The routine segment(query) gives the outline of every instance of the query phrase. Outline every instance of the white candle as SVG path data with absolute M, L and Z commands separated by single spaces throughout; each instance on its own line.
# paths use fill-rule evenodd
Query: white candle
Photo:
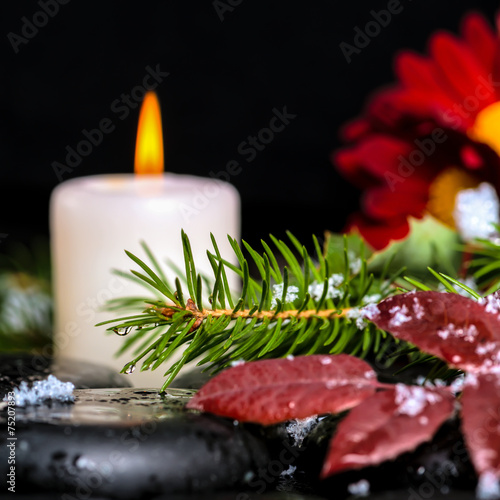
M 124 341 L 123 337 L 105 333 L 105 327 L 95 327 L 95 323 L 116 317 L 119 313 L 102 311 L 104 304 L 111 298 L 130 296 L 154 296 L 143 287 L 111 273 L 112 269 L 127 270 L 138 267 L 124 254 L 126 249 L 148 262 L 140 243 L 144 240 L 164 267 L 173 284 L 175 273 L 164 264 L 168 259 L 184 270 L 181 236 L 182 228 L 189 236 L 198 271 L 209 276 L 213 275 L 205 250 L 212 248 L 210 232 L 214 234 L 222 254 L 230 258 L 233 254 L 226 235 L 239 239 L 240 231 L 240 200 L 236 189 L 230 184 L 205 178 L 167 173 L 160 175 L 145 175 L 121 174 L 84 177 L 67 181 L 58 186 L 52 194 L 50 212 L 54 296 L 55 300 L 55 340 L 56 356 L 102 363 L 120 370 L 133 355 L 126 353 L 117 359 L 113 356 Z M 135 387 L 161 387 L 167 366 L 140 373 L 138 368 L 130 378 Z M 233 287 L 238 283 L 232 272 L 232 279 Z

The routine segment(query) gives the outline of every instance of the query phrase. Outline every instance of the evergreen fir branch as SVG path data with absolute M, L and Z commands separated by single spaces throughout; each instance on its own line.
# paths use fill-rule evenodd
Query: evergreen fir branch
M 162 391 L 169 385 L 185 363 L 196 360 L 210 370 L 217 371 L 237 361 L 320 353 L 351 353 L 362 357 L 374 356 L 395 340 L 363 319 L 362 308 L 372 302 L 377 302 L 395 291 L 387 280 L 399 277 L 401 269 L 391 276 L 388 267 L 378 277 L 371 273 L 362 242 L 356 254 L 348 247 L 353 241 L 343 238 L 342 257 L 321 251 L 317 238 L 312 239 L 316 254 L 313 258 L 304 246 L 289 232 L 287 242 L 271 236 L 271 244 L 263 242 L 260 252 L 243 240 L 241 247 L 236 240 L 228 237 L 237 265 L 221 255 L 216 241 L 212 235 L 212 248 L 207 254 L 213 276 L 203 276 L 197 272 L 188 237 L 183 231 L 181 235 L 184 255 L 184 272 L 173 279 L 174 287 L 169 284 L 157 260 L 144 243 L 143 248 L 152 266 L 127 251 L 127 255 L 141 270 L 131 270 L 132 280 L 138 280 L 154 292 L 155 298 L 125 298 L 111 301 L 109 305 L 114 312 L 122 306 L 132 313 L 99 324 L 120 335 L 127 336 L 119 352 L 134 349 L 133 358 L 121 371 L 129 373 L 141 362 L 141 370 L 156 369 L 168 362 L 174 352 L 183 350 L 181 359 L 168 366 Z M 241 290 L 236 293 L 229 285 L 228 273 L 235 273 L 241 280 Z M 250 261 L 257 271 L 257 277 L 249 276 Z

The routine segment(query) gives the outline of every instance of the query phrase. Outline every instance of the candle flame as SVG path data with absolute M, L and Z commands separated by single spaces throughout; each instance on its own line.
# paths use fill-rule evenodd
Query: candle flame
M 161 116 L 159 102 L 155 93 L 151 91 L 146 93 L 141 109 L 139 117 L 135 156 L 135 162 L 134 169 L 136 174 L 162 174 L 164 169 L 164 155 Z

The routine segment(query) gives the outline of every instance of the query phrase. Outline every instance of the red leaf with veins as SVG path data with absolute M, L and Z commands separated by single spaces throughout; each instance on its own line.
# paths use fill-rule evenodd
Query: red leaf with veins
M 374 393 L 379 384 L 376 379 L 376 374 L 366 362 L 352 356 L 342 355 L 314 355 L 285 359 L 275 359 L 256 361 L 235 366 L 224 371 L 205 384 L 191 400 L 186 407 L 213 413 L 247 422 L 253 422 L 267 425 L 287 420 L 325 413 L 337 413 L 353 407 Z
M 412 343 L 424 351 L 437 356 L 458 368 L 472 372 L 481 371 L 500 364 L 500 301 L 495 294 L 477 302 L 457 294 L 428 291 L 426 292 L 414 292 L 393 296 L 368 309 L 367 317 L 379 327 L 391 333 L 396 337 Z
M 322 472 L 322 478 L 345 470 L 356 469 L 379 464 L 396 457 L 402 453 L 411 451 L 424 442 L 430 440 L 444 421 L 450 417 L 454 409 L 454 396 L 443 389 L 430 389 L 422 387 L 398 384 L 395 388 L 377 393 L 365 400 L 350 412 L 346 418 L 339 424 L 337 432 L 331 441 Z
M 462 428 L 467 446 L 473 463 L 478 474 L 493 473 L 499 480 L 500 476 L 500 373 L 486 373 L 484 374 L 467 376 L 462 395 Z

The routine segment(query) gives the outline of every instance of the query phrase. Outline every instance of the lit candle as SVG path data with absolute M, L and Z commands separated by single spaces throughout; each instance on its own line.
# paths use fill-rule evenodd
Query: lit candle
M 112 274 L 111 269 L 127 270 L 135 266 L 124 253 L 125 249 L 148 261 L 139 242 L 145 241 L 161 263 L 171 261 L 183 270 L 184 264 L 181 239 L 181 228 L 189 235 L 198 271 L 211 276 L 212 270 L 205 251 L 211 248 L 210 231 L 214 234 L 223 255 L 231 256 L 232 252 L 227 240 L 227 234 L 239 239 L 240 231 L 240 202 L 238 193 L 232 185 L 211 179 L 163 172 L 163 147 L 159 105 L 155 94 L 148 93 L 143 104 L 139 120 L 135 162 L 135 174 L 120 174 L 83 177 L 67 181 L 58 186 L 52 194 L 50 212 L 52 260 L 55 303 L 55 342 L 56 356 L 102 363 L 120 370 L 132 354 L 126 353 L 116 360 L 114 356 L 123 341 L 121 337 L 105 334 L 103 327 L 95 328 L 95 324 L 116 315 L 102 310 L 105 303 L 112 298 L 130 296 L 152 296 L 146 289 L 128 280 Z M 130 381 L 136 386 L 161 386 L 165 369 L 161 367 L 153 372 L 134 372 Z M 165 264 L 167 275 L 174 276 Z

